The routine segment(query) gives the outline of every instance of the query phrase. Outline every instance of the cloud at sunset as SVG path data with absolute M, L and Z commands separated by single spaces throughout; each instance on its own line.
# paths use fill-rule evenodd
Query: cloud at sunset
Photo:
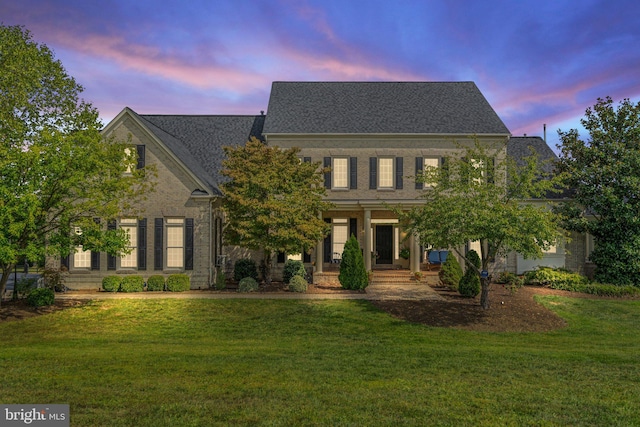
M 542 125 L 546 123 L 550 145 L 555 145 L 557 127 L 576 124 L 598 97 L 640 99 L 640 50 L 639 3 L 628 0 L 571 2 L 490 0 L 485 2 L 449 1 L 388 1 L 291 0 L 148 1 L 113 0 L 97 3 L 74 0 L 27 0 L 0 4 L 0 18 L 4 25 L 23 25 L 33 33 L 34 39 L 49 46 L 71 74 L 86 88 L 83 96 L 97 107 L 106 122 L 127 105 L 140 113 L 192 114 L 256 114 L 266 109 L 272 80 L 430 81 L 474 80 L 513 134 L 542 134 Z

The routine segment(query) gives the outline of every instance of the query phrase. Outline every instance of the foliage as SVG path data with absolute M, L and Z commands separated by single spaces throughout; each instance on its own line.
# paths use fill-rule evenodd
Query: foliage
M 399 251 L 399 254 L 400 258 L 407 260 L 410 258 L 410 251 L 408 248 L 404 247 Z
M 29 297 L 28 296 L 34 288 L 37 282 L 37 278 L 31 278 L 23 277 L 15 284 L 14 293 L 14 299 Z
M 142 169 L 126 174 L 127 168 L 135 169 L 136 151 L 130 144 L 102 137 L 98 111 L 79 97 L 83 89 L 65 70 L 50 49 L 33 41 L 30 32 L 21 27 L 0 26 L 0 178 L 0 271 L 0 294 L 4 289 L 10 272 L 20 259 L 39 260 L 45 253 L 66 256 L 82 244 L 83 249 L 117 254 L 126 248 L 128 239 L 122 230 L 109 230 L 95 222 L 93 218 L 113 219 L 121 216 L 123 212 L 134 214 L 132 207 L 151 190 L 150 173 L 144 174 Z M 81 227 L 82 234 L 72 233 L 73 227 Z
M 258 275 L 256 264 L 251 258 L 246 258 L 237 260 L 234 265 L 234 280 L 239 281 L 246 277 L 250 277 L 257 281 Z
M 439 278 L 443 285 L 449 288 L 450 290 L 457 291 L 459 283 L 463 275 L 462 269 L 456 257 L 450 254 L 442 265 L 440 270 L 438 274 Z
M 479 241 L 481 248 L 481 268 L 474 268 L 478 277 L 483 270 L 489 271 L 497 257 L 504 256 L 510 251 L 515 251 L 527 258 L 541 258 L 544 250 L 556 243 L 559 236 L 559 217 L 544 203 L 522 203 L 522 201 L 543 198 L 557 187 L 558 178 L 551 175 L 549 166 L 544 164 L 536 153 L 516 161 L 506 155 L 506 143 L 494 145 L 476 139 L 458 144 L 459 151 L 446 158 L 442 167 L 427 167 L 416 179 L 427 187 L 422 196 L 425 202 L 407 211 L 400 208 L 394 209 L 406 225 L 409 232 L 419 236 L 422 246 L 451 247 L 464 259 L 465 254 L 459 249 L 471 241 Z M 483 308 L 489 308 L 489 279 L 483 277 L 481 304 Z
M 111 292 L 118 292 L 120 288 L 121 281 L 121 277 L 116 275 L 111 275 L 109 276 L 105 276 L 102 280 L 102 287 L 104 291 Z
M 164 276 L 160 275 L 151 275 L 147 280 L 147 290 L 150 291 L 163 291 L 165 287 L 165 280 Z
M 217 290 L 224 290 L 226 287 L 226 274 L 224 270 L 225 269 L 219 268 L 221 269 L 217 269 L 216 273 L 215 288 Z
M 252 292 L 257 291 L 259 287 L 257 281 L 253 278 L 251 277 L 247 277 L 240 280 L 238 286 L 238 292 L 246 293 L 247 292 Z
M 283 280 L 287 285 L 294 276 L 300 276 L 304 278 L 306 274 L 306 271 L 302 262 L 297 260 L 286 260 L 283 271 Z
M 475 250 L 469 250 L 466 254 L 466 270 L 459 283 L 458 290 L 461 295 L 466 297 L 473 298 L 479 294 L 481 286 L 480 279 L 477 273 L 477 269 L 479 269 L 481 265 L 481 261 L 479 256 Z
M 580 286 L 588 283 L 588 279 L 580 274 L 563 269 L 558 269 L 547 267 L 539 267 L 538 269 L 527 272 L 524 275 L 524 285 L 530 285 L 549 286 L 553 284 L 555 286 L 565 286 L 567 287 Z
M 269 283 L 271 279 L 271 259 L 274 253 L 283 252 L 288 255 L 308 251 L 328 233 L 328 226 L 319 216 L 320 212 L 328 210 L 332 205 L 322 199 L 327 194 L 323 184 L 323 170 L 319 163 L 299 162 L 299 148 L 283 149 L 267 145 L 253 137 L 245 146 L 224 148 L 227 157 L 223 164 L 222 174 L 231 179 L 222 186 L 224 194 L 223 205 L 229 220 L 225 229 L 225 237 L 229 243 L 254 250 L 262 250 L 264 255 L 265 275 L 264 279 Z
M 512 294 L 516 292 L 519 288 L 523 286 L 524 282 L 523 278 L 522 278 L 511 272 L 504 271 L 499 274 L 497 280 L 496 278 L 496 283 L 501 284 L 506 288 L 509 289 Z
M 142 292 L 144 289 L 144 280 L 142 276 L 136 275 L 129 275 L 123 277 L 120 284 L 120 292 Z
M 291 279 L 289 283 L 288 289 L 293 292 L 304 293 L 307 291 L 308 285 L 307 281 L 304 277 L 299 275 L 294 275 Z
M 599 99 L 595 105 L 587 109 L 581 124 L 589 134 L 589 140 L 581 139 L 576 128 L 565 132 L 560 131 L 561 149 L 559 168 L 563 175 L 565 186 L 572 191 L 572 203 L 567 203 L 560 209 L 567 229 L 590 233 L 594 238 L 596 244 L 589 258 L 597 265 L 595 280 L 621 285 L 640 284 L 640 223 L 637 216 L 640 211 L 640 200 L 638 196 L 640 185 L 640 103 L 634 104 L 625 98 L 615 109 L 611 97 Z
M 46 267 L 43 273 L 43 277 L 45 286 L 57 292 L 61 292 L 65 289 L 64 282 L 68 272 L 62 270 L 58 268 Z
M 55 295 L 53 290 L 48 288 L 38 288 L 32 290 L 27 297 L 26 301 L 29 306 L 36 307 L 49 306 L 53 304 L 55 299 Z
M 190 277 L 185 274 L 172 274 L 167 278 L 166 285 L 166 290 L 172 292 L 181 292 L 190 290 Z
M 356 290 L 365 289 L 369 283 L 367 271 L 365 267 L 361 249 L 360 248 L 359 243 L 355 236 L 351 235 L 349 239 L 345 244 L 340 265 L 340 270 L 338 278 L 343 288 L 347 289 Z

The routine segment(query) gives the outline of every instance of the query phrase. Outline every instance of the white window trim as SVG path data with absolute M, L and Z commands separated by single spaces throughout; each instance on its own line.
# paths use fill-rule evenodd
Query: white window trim
M 137 269 L 138 265 L 137 258 L 137 244 L 138 222 L 136 218 L 122 218 L 120 221 L 120 228 L 128 230 L 129 243 L 126 248 L 131 250 L 130 254 L 120 256 L 120 268 L 125 269 Z
M 344 190 L 349 190 L 349 157 L 332 157 L 331 189 Z M 344 162 L 344 174 L 342 171 L 342 167 L 339 168 L 335 165 L 338 160 L 340 163 Z M 340 171 L 340 175 L 338 175 L 338 171 Z
M 383 190 L 393 190 L 395 187 L 395 157 L 378 157 L 377 184 L 377 188 Z M 390 172 L 388 177 L 384 178 L 389 181 L 388 185 L 382 185 L 383 175 L 382 161 L 389 161 Z
M 440 169 L 442 165 L 441 166 L 441 161 L 440 157 L 431 156 L 427 156 L 423 157 L 423 173 L 426 171 L 428 167 L 434 167 Z M 435 186 L 437 182 L 424 182 L 423 184 L 425 188 L 431 188 Z M 435 162 L 435 165 L 430 163 Z
M 184 269 L 185 233 L 185 222 L 184 218 L 165 218 L 165 229 L 166 239 L 164 251 L 165 251 L 165 265 L 167 269 L 176 269 L 180 270 Z M 179 240 L 172 239 L 172 232 L 178 232 L 173 237 L 179 236 Z
M 75 246 L 75 251 L 73 255 L 73 269 L 83 270 L 87 270 L 91 268 L 91 251 L 85 251 L 82 245 Z M 82 229 L 76 226 L 74 229 L 75 234 L 82 235 Z
M 344 250 L 344 246 L 349 238 L 349 218 L 332 218 L 332 253 L 337 253 L 341 254 Z M 340 238 L 344 236 L 344 241 L 335 239 L 340 234 Z M 340 233 L 336 231 L 340 229 Z

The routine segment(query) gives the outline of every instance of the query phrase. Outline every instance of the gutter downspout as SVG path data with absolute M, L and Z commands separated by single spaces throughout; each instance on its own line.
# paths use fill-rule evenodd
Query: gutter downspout
M 209 243 L 209 260 L 208 271 L 209 269 L 208 278 L 208 287 L 211 288 L 212 286 L 212 229 L 212 206 L 214 202 L 215 198 L 211 198 L 209 202 L 209 219 L 208 223 L 209 229 L 208 239 Z

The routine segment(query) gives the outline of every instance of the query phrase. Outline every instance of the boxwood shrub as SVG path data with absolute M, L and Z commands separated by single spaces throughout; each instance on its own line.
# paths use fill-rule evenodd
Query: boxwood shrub
M 121 276 L 112 275 L 111 276 L 107 276 L 103 278 L 102 283 L 102 287 L 105 291 L 110 292 L 115 292 L 119 291 L 121 282 Z
M 246 258 L 237 260 L 234 265 L 234 280 L 239 281 L 246 277 L 250 277 L 257 281 L 258 277 L 258 273 L 256 263 L 252 259 Z
M 305 278 L 298 275 L 294 275 L 291 279 L 288 286 L 289 290 L 290 291 L 294 292 L 305 293 L 307 290 L 308 286 L 307 282 Z
M 179 292 L 186 291 L 190 289 L 190 277 L 185 274 L 173 274 L 168 277 L 166 283 L 166 287 L 167 291 L 175 292 Z
M 165 287 L 165 280 L 164 276 L 160 275 L 152 275 L 154 276 L 150 276 L 147 280 L 147 290 L 150 291 L 163 291 Z
M 39 307 L 53 305 L 55 297 L 53 290 L 48 288 L 38 288 L 31 291 L 27 297 L 26 301 L 28 305 L 35 307 Z
M 247 277 L 240 280 L 238 288 L 238 292 L 252 292 L 257 291 L 259 287 L 257 281 L 251 277 Z
M 294 276 L 300 276 L 304 278 L 306 273 L 304 265 L 301 261 L 295 260 L 287 260 L 284 265 L 283 276 L 283 280 L 287 285 Z
M 120 292 L 142 292 L 144 289 L 144 280 L 142 276 L 138 275 L 131 275 L 129 276 L 124 276 L 121 281 L 120 286 Z

